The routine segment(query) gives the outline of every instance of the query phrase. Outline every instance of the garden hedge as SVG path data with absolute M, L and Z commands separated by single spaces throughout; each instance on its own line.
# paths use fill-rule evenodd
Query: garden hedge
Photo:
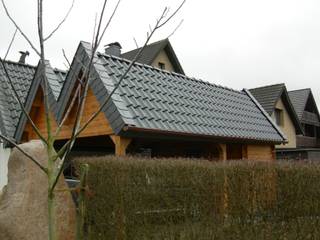
M 84 162 L 89 164 L 88 186 L 90 190 L 86 203 L 87 207 L 86 224 L 89 239 L 228 239 L 320 239 L 320 164 L 314 163 L 270 163 L 237 161 L 225 162 L 210 162 L 205 160 L 175 159 L 156 159 L 120 158 L 107 156 L 103 157 L 76 159 L 77 166 Z

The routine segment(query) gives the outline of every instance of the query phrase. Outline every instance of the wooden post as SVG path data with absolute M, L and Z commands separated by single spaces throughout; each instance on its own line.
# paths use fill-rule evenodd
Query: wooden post
M 243 160 L 247 160 L 248 158 L 248 152 L 247 145 L 245 144 L 243 145 L 242 146 L 242 158 Z
M 125 156 L 126 154 L 126 150 L 129 144 L 131 143 L 132 139 L 128 138 L 125 138 L 120 136 L 114 135 L 110 135 L 110 137 L 114 143 L 115 145 L 115 155 L 118 156 Z
M 227 148 L 226 144 L 218 144 L 220 155 L 219 153 L 220 157 L 219 155 L 219 160 L 223 160 L 223 161 L 227 160 Z

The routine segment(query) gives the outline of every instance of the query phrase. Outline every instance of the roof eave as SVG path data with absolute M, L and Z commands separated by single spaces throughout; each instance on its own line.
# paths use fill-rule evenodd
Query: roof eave
M 279 144 L 284 143 L 284 141 L 280 141 L 267 139 L 247 138 L 237 137 L 215 136 L 216 135 L 201 134 L 185 132 L 172 131 L 157 129 L 148 128 L 144 128 L 133 126 L 127 125 L 123 127 L 121 132 L 119 132 L 119 135 L 135 137 L 139 137 L 140 135 L 147 134 L 155 134 L 156 136 L 171 137 L 189 137 L 193 139 L 200 139 L 221 142 L 237 142 L 241 141 L 242 143 L 269 144 Z

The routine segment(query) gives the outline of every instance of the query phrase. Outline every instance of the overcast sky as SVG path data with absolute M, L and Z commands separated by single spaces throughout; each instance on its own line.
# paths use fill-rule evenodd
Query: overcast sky
M 178 15 L 164 28 L 155 35 L 152 41 L 156 41 L 167 37 L 179 22 L 184 19 L 183 25 L 179 29 L 170 39 L 174 49 L 187 75 L 236 89 L 249 88 L 278 83 L 286 83 L 288 90 L 311 87 L 319 107 L 320 105 L 320 4 L 319 0 L 203 0 L 187 0 L 186 4 Z M 180 4 L 180 0 L 123 0 L 115 18 L 105 36 L 100 49 L 103 52 L 103 45 L 112 42 L 117 41 L 121 43 L 124 52 L 135 48 L 133 37 L 141 44 L 145 39 L 149 24 L 153 24 L 165 6 L 169 6 L 173 9 Z M 80 40 L 91 41 L 95 17 L 102 5 L 103 0 L 76 0 L 69 18 L 57 33 L 46 43 L 46 58 L 50 60 L 53 67 L 64 68 L 62 50 L 64 49 L 71 60 Z M 9 10 L 27 35 L 37 44 L 36 13 L 36 0 L 6 0 Z M 68 0 L 45 0 L 45 33 L 50 32 L 64 15 L 72 1 Z M 7 18 L 1 5 L 0 12 L 0 53 L 3 58 L 15 28 Z M 29 64 L 36 64 L 38 59 L 25 40 L 18 34 L 7 59 L 18 61 L 19 57 L 18 50 L 29 50 L 32 54 L 26 59 Z M 116 2 L 109 0 L 108 14 Z

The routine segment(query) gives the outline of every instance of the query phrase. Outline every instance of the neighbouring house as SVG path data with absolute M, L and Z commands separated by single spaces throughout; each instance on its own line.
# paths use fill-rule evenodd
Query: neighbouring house
M 318 109 L 314 98 L 311 89 L 307 88 L 308 89 L 302 89 L 291 91 L 289 91 L 289 96 L 292 103 L 296 112 L 303 129 L 303 134 L 296 136 L 297 149 L 289 150 L 278 153 L 284 156 L 290 158 L 301 159 L 320 160 L 320 117 Z
M 10 86 L 2 65 L 0 63 L 0 130 L 2 134 L 8 137 L 14 141 L 16 141 L 15 135 L 18 123 L 22 112 L 17 101 L 16 100 Z M 16 89 L 20 99 L 22 103 L 24 103 L 29 91 L 34 75 L 36 67 L 24 63 L 25 56 L 22 54 L 21 58 L 19 62 L 5 61 L 5 65 L 8 71 L 8 73 Z M 7 164 L 11 149 L 9 144 L 7 142 L 1 141 L 0 148 L 0 191 L 7 182 Z
M 149 65 L 165 70 L 182 74 L 185 74 L 181 65 L 173 49 L 169 39 L 165 39 L 152 43 L 146 46 L 146 47 L 139 58 L 137 62 L 144 64 Z M 113 44 L 109 44 L 109 48 L 107 48 L 106 54 L 115 55 L 119 56 L 120 51 L 121 47 L 119 43 L 115 43 Z M 141 49 L 139 48 L 127 52 L 120 55 L 121 57 L 129 60 L 133 60 L 139 51 Z
M 287 136 L 288 142 L 280 145 L 276 145 L 276 149 L 282 149 L 286 148 L 295 149 L 297 146 L 296 139 L 296 135 L 300 135 L 304 133 L 298 117 L 292 104 L 287 91 L 285 84 L 281 83 L 281 84 L 270 85 L 251 89 L 249 90 L 263 108 L 271 117 L 274 121 L 281 129 L 286 136 Z
M 184 75 L 139 63 L 136 63 L 96 119 L 80 134 L 75 146 L 75 152 L 95 152 L 114 153 L 119 156 L 127 154 L 139 154 L 156 157 L 161 156 L 203 157 L 211 159 L 236 159 L 271 160 L 275 158 L 274 145 L 286 142 L 286 137 L 247 90 L 238 91 L 193 78 Z M 122 58 L 119 51 L 118 57 L 113 50 L 112 55 L 97 53 L 94 60 L 90 77 L 90 86 L 86 101 L 83 118 L 84 123 L 102 104 L 116 85 L 130 63 L 130 60 Z M 69 72 L 61 77 L 52 69 L 48 62 L 46 72 L 50 87 L 49 96 L 50 105 L 52 110 L 51 116 L 54 121 L 53 129 L 60 123 L 63 115 L 68 107 L 78 85 L 84 66 L 88 64 L 91 48 L 89 43 L 81 42 L 77 50 Z M 42 132 L 45 132 L 42 77 L 37 71 L 26 102 L 26 108 L 31 113 L 31 117 Z M 17 141 L 27 141 L 37 137 L 22 114 L 17 131 Z M 71 112 L 58 138 L 57 147 L 61 146 L 71 134 L 71 127 L 75 118 L 75 108 Z
M 283 83 L 273 85 L 250 89 L 250 91 L 264 109 L 273 119 L 286 135 L 288 139 L 288 143 L 279 145 L 276 146 L 277 158 L 282 159 L 320 159 L 320 119 L 319 114 L 311 89 L 304 89 L 292 91 L 288 91 Z

